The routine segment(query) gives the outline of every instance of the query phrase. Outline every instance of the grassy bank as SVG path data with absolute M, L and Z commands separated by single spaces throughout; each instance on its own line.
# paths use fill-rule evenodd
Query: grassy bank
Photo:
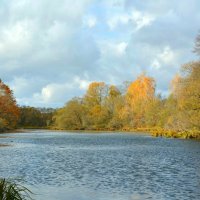
M 53 127 L 51 127 L 51 130 L 75 132 L 77 131 L 84 132 L 89 132 L 93 133 L 102 132 L 126 132 L 131 133 L 140 132 L 149 134 L 155 137 L 161 137 L 172 138 L 191 139 L 200 139 L 200 131 L 198 130 L 176 131 L 172 130 L 168 130 L 161 128 L 134 128 L 136 129 L 131 128 L 113 129 L 97 128 L 99 129 L 79 129 L 71 130 L 61 129 Z
M 200 131 L 198 130 L 188 130 L 176 131 L 163 129 L 157 128 L 158 129 L 154 129 L 150 130 L 151 135 L 157 137 L 175 138 L 188 139 L 200 139 Z
M 30 130 L 41 130 L 39 129 L 46 130 L 64 131 L 75 132 L 87 132 L 91 133 L 106 132 L 118 132 L 133 133 L 140 132 L 149 134 L 155 137 L 177 138 L 186 139 L 200 139 L 200 130 L 175 130 L 169 130 L 157 127 L 153 128 L 133 128 L 125 127 L 121 129 L 100 128 L 82 129 L 60 129 L 56 127 L 32 127 L 28 126 L 30 127 L 21 127 L 17 129 L 13 130 L 5 130 L 1 132 L 0 133 L 16 133 L 27 132 Z

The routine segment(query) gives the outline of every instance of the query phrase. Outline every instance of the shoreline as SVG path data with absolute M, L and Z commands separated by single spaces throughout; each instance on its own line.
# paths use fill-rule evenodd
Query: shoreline
M 0 136 L 2 134 L 21 133 L 28 133 L 36 130 L 55 131 L 61 132 L 65 132 L 65 131 L 73 133 L 77 132 L 82 133 L 89 133 L 93 134 L 104 133 L 128 133 L 133 134 L 140 133 L 152 136 L 153 137 L 157 137 L 172 138 L 177 139 L 175 138 L 182 139 L 191 139 L 200 140 L 200 131 L 196 130 L 179 131 L 167 130 L 160 128 L 147 128 L 129 129 L 114 130 L 98 129 L 88 129 L 82 130 L 84 129 L 77 130 L 79 129 L 74 130 L 60 129 L 50 127 L 44 128 L 45 127 L 38 128 L 40 127 L 35 128 L 31 127 L 29 128 L 17 128 L 19 129 L 8 130 L 4 132 L 0 132 Z
M 52 129 L 48 129 L 51 130 L 60 131 L 77 132 L 77 131 L 80 132 L 99 133 L 104 132 L 117 133 L 129 133 L 131 134 L 140 133 L 152 136 L 153 137 L 158 137 L 180 139 L 189 139 L 200 140 L 200 131 L 196 130 L 180 131 L 167 130 L 160 128 L 138 128 L 140 129 L 118 130 L 90 130 L 92 129 L 86 130 L 66 130 Z
M 3 147 L 7 147 L 12 145 L 6 144 L 1 144 L 0 142 L 0 148 Z

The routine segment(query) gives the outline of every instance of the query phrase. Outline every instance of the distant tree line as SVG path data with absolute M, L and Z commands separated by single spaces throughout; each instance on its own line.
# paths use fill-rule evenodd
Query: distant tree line
M 20 116 L 18 122 L 18 127 L 23 128 L 45 128 L 49 127 L 52 122 L 52 120 L 54 109 L 48 108 L 40 108 L 28 107 L 24 106 L 19 108 L 20 112 Z
M 56 109 L 48 108 L 44 108 L 24 107 L 19 107 L 17 104 L 12 92 L 8 86 L 0 80 L 0 132 L 2 132 L 10 130 L 17 128 L 45 128 L 49 127 L 52 122 L 53 113 Z

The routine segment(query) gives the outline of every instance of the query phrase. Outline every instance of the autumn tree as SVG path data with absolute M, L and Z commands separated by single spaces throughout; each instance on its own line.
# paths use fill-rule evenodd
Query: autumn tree
M 144 118 L 145 120 L 144 116 L 146 109 L 149 103 L 154 99 L 155 95 L 155 82 L 153 78 L 149 77 L 144 74 L 142 74 L 134 81 L 129 85 L 126 96 L 126 104 L 127 104 L 125 108 L 129 116 L 128 115 L 131 124 L 130 125 L 134 127 L 139 127 L 144 126 L 145 123 Z
M 125 82 L 124 86 L 121 90 L 114 85 L 109 86 L 102 82 L 94 82 L 90 84 L 83 98 L 78 99 L 74 99 L 68 102 L 65 107 L 59 110 L 54 117 L 56 126 L 62 129 L 75 129 L 116 130 L 131 130 L 137 128 L 150 128 L 157 129 L 158 127 L 168 131 L 182 131 L 194 129 L 200 130 L 200 124 L 199 126 L 200 116 L 200 62 L 192 62 L 187 64 L 182 67 L 182 73 L 174 77 L 171 84 L 171 94 L 166 98 L 162 98 L 161 95 L 155 95 L 155 89 L 156 85 L 154 79 L 142 73 L 134 82 Z
M 146 106 L 146 111 L 145 109 L 144 116 L 145 126 L 149 128 L 158 127 L 164 127 L 165 122 L 163 122 L 164 114 L 163 112 L 165 103 L 165 99 L 162 99 L 161 95 L 156 95 L 151 101 L 150 100 Z
M 9 87 L 0 80 L 0 130 L 2 131 L 6 129 L 12 129 L 16 127 L 19 116 L 19 110 L 15 99 L 12 92 Z
M 90 84 L 85 96 L 83 97 L 84 104 L 88 112 L 87 113 L 87 117 L 86 115 L 88 125 L 90 128 L 95 129 L 104 128 L 107 123 L 107 122 L 109 119 L 109 115 L 108 111 L 105 107 L 105 99 L 107 95 L 108 91 L 108 89 L 107 85 L 103 82 L 94 82 Z
M 108 94 L 106 98 L 106 104 L 105 104 L 111 116 L 114 114 L 116 107 L 117 100 L 121 95 L 120 91 L 119 90 L 116 86 L 112 85 L 111 85 L 108 90 Z
M 200 117 L 200 62 L 198 61 L 196 62 L 191 62 L 182 66 L 182 73 L 175 85 L 176 90 L 175 90 L 173 94 L 177 101 L 177 108 L 179 112 L 178 114 L 181 115 L 180 120 L 182 124 L 182 128 L 187 129 L 195 128 L 200 129 L 200 123 L 199 125 Z
M 70 100 L 65 106 L 57 111 L 53 118 L 55 127 L 59 129 L 77 130 L 84 129 L 85 127 L 85 109 L 81 98 L 75 98 L 71 100 Z
M 167 98 L 163 100 L 163 104 L 162 108 L 158 114 L 159 116 L 159 120 L 158 127 L 165 128 L 163 129 L 170 130 L 178 130 L 182 129 L 181 126 L 182 126 L 180 114 L 178 111 L 177 102 L 177 100 L 173 94 L 170 94 Z
M 90 84 L 86 93 L 84 97 L 84 100 L 87 105 L 88 103 L 88 106 L 94 106 L 99 105 L 100 107 L 103 103 L 105 97 L 107 93 L 107 87 L 105 83 L 103 82 L 94 82 Z
M 105 107 L 108 111 L 109 119 L 110 119 L 107 126 L 109 129 L 114 130 L 119 129 L 123 127 L 123 122 L 121 118 L 120 119 L 120 114 L 123 109 L 124 103 L 124 98 L 121 93 L 119 89 L 116 86 L 112 85 L 111 85 L 108 90 L 108 94 L 105 101 Z

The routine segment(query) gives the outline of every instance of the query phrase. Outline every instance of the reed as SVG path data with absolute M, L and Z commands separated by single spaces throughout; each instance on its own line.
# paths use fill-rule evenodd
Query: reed
M 32 199 L 31 196 L 32 192 L 28 189 L 25 187 L 15 183 L 8 181 L 4 179 L 0 179 L 0 200 L 25 200 Z

